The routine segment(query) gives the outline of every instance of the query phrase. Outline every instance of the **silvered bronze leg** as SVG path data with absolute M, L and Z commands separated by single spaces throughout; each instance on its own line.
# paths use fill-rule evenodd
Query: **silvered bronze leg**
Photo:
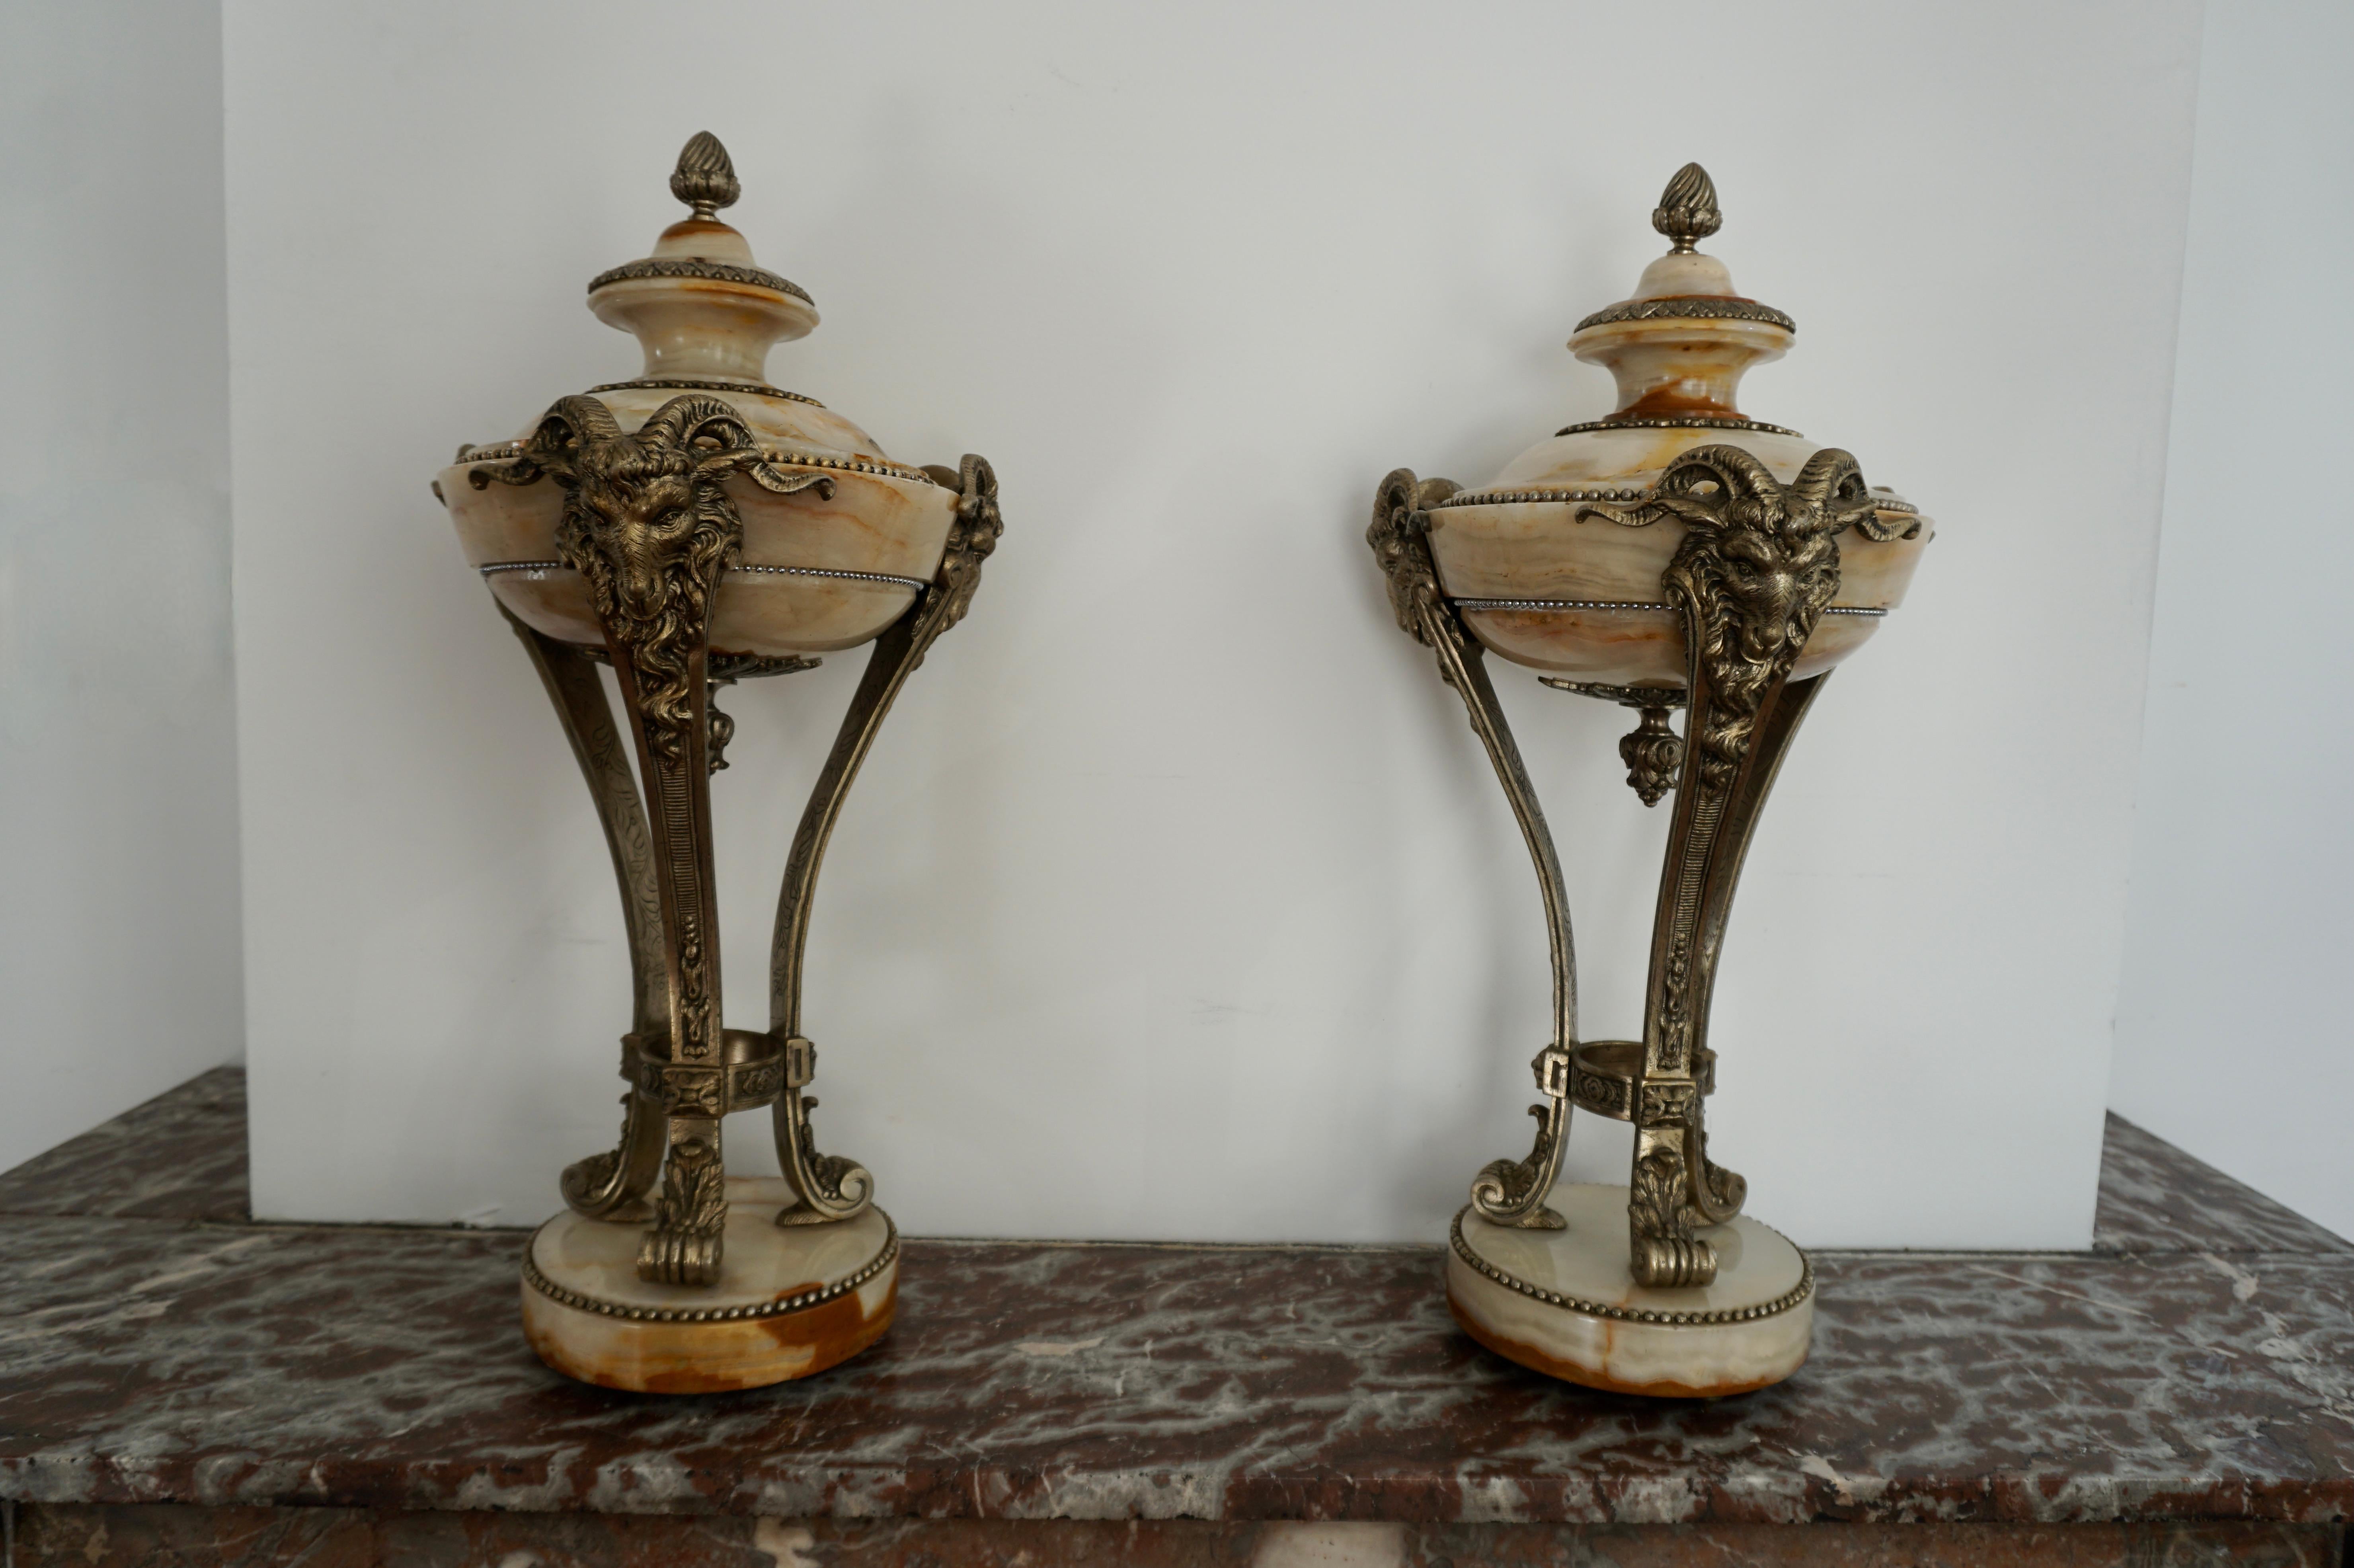
M 1738 1213 L 1747 1191 L 1743 1177 L 1707 1160 L 1703 1100 L 1712 1086 L 1713 1054 L 1705 1045 L 1710 1007 L 1724 930 L 1749 841 L 1790 739 L 1825 678 L 1786 683 L 1776 678 L 1763 691 L 1745 750 L 1720 788 L 1702 779 L 1679 790 L 1655 920 L 1644 1073 L 1638 1097 L 1630 1216 L 1631 1262 L 1638 1281 L 1653 1286 L 1703 1285 L 1713 1279 L 1717 1260 L 1709 1243 L 1693 1235 L 1694 1226 L 1725 1223 Z M 1696 684 L 1690 724 L 1693 734 L 1719 716 L 1705 677 Z
M 777 1216 L 779 1224 L 826 1224 L 854 1217 L 873 1201 L 873 1178 L 853 1160 L 816 1150 L 810 1113 L 819 1102 L 802 1093 L 814 1073 L 817 1048 L 800 1032 L 806 947 L 818 872 L 846 795 L 895 699 L 934 641 L 963 617 L 978 587 L 982 563 L 994 548 L 1002 526 L 993 473 L 985 461 L 968 454 L 960 471 L 926 471 L 960 494 L 957 514 L 935 582 L 877 641 L 832 750 L 801 816 L 783 879 L 772 945 L 770 1036 L 783 1044 L 785 1084 L 772 1111 L 780 1165 L 798 1200 Z
M 1521 1160 L 1493 1160 L 1480 1171 L 1471 1189 L 1471 1205 L 1493 1224 L 1553 1230 L 1565 1223 L 1544 1202 L 1558 1177 L 1565 1150 L 1570 1107 L 1570 1058 L 1575 1044 L 1575 968 L 1568 909 L 1554 843 L 1485 667 L 1484 654 L 1440 589 L 1427 539 L 1427 510 L 1458 488 L 1444 479 L 1418 483 L 1411 471 L 1398 470 L 1384 480 L 1367 537 L 1388 579 L 1392 603 L 1402 628 L 1434 651 L 1442 678 L 1460 695 L 1513 810 L 1535 868 L 1546 915 L 1553 981 L 1553 1038 L 1532 1064 L 1544 1102 L 1529 1108 L 1540 1124 L 1531 1153 Z
M 633 1025 L 624 1043 L 623 1075 L 631 1077 L 630 1054 L 640 1043 L 656 1037 L 667 1023 L 669 982 L 653 849 L 625 744 L 615 725 L 595 659 L 587 652 L 540 634 L 500 607 L 543 680 L 594 801 L 614 863 L 631 962 Z M 663 1150 L 663 1120 L 633 1087 L 623 1097 L 625 1118 L 618 1149 L 590 1156 L 565 1169 L 561 1185 L 566 1202 L 584 1214 L 619 1221 L 642 1221 L 652 1213 L 646 1195 L 659 1174 Z
M 1642 528 L 1673 516 L 1686 530 L 1661 580 L 1662 595 L 1682 618 L 1689 709 L 1682 763 L 1655 916 L 1640 1075 L 1635 1086 L 1629 1235 L 1632 1276 L 1647 1287 L 1700 1287 L 1714 1280 L 1719 1260 L 1694 1227 L 1734 1218 L 1746 1193 L 1742 1178 L 1708 1161 L 1702 1102 L 1712 1083 L 1713 1059 L 1706 1045 L 1706 1020 L 1723 935 L 1748 841 L 1787 747 L 1823 677 L 1791 683 L 1788 676 L 1840 584 L 1837 535 L 1873 511 L 1855 460 L 1839 450 L 1818 450 L 1787 484 L 1753 454 L 1734 446 L 1706 446 L 1681 453 L 1638 505 L 1584 504 L 1578 516 Z
M 1789 744 L 1829 675 L 1825 673 L 1783 684 L 1766 701 L 1744 763 L 1720 828 L 1720 842 L 1711 862 L 1699 915 L 1700 955 L 1692 982 L 1693 1058 L 1703 1093 L 1693 1097 L 1688 1138 L 1691 1199 L 1702 1223 L 1714 1224 L 1732 1219 L 1740 1210 L 1747 1191 L 1744 1178 L 1708 1160 L 1702 1107 L 1715 1056 L 1706 1044 L 1718 961 L 1729 915 L 1755 823 L 1775 782 Z
M 651 800 L 657 894 L 663 918 L 669 1007 L 655 1053 L 641 1046 L 631 1054 L 638 1088 L 661 1107 L 667 1156 L 653 1219 L 641 1247 L 637 1272 L 650 1281 L 686 1285 L 711 1284 L 720 1277 L 726 1210 L 720 1121 L 729 1099 L 720 1001 L 720 961 L 711 833 L 707 649 L 699 638 L 685 652 L 684 722 L 666 731 L 670 745 L 660 746 L 647 700 L 648 676 L 626 642 L 609 634 L 608 645 L 623 702 L 637 732 L 639 763 Z

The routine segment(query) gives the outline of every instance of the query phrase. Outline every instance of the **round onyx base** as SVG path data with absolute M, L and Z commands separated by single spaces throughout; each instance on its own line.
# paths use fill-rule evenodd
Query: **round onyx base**
M 567 1376 L 604 1387 L 643 1393 L 700 1393 L 758 1387 L 812 1375 L 858 1354 L 887 1332 L 896 1310 L 898 1239 L 888 1216 L 874 1207 L 849 1220 L 824 1225 L 780 1227 L 773 1220 L 792 1196 L 779 1178 L 730 1178 L 720 1282 L 709 1288 L 650 1284 L 636 1277 L 635 1261 L 644 1223 L 614 1224 L 567 1212 L 546 1223 L 533 1236 L 523 1265 L 522 1308 L 525 1336 L 545 1363 Z
M 1704 1399 L 1749 1392 L 1787 1379 L 1806 1361 L 1811 1335 L 1813 1273 L 1804 1253 L 1779 1234 L 1746 1216 L 1695 1232 L 1717 1251 L 1719 1274 L 1707 1287 L 1652 1288 L 1635 1284 L 1628 1268 L 1628 1188 L 1576 1183 L 1554 1189 L 1550 1205 L 1568 1222 L 1562 1231 L 1528 1230 L 1495 1225 L 1467 1208 L 1456 1217 L 1447 1262 L 1447 1296 L 1451 1313 L 1469 1336 L 1494 1352 L 1549 1376 L 1611 1393 Z

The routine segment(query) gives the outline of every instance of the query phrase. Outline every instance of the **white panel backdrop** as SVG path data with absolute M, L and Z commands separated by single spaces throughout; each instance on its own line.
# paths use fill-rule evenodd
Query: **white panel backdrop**
M 514 432 L 556 395 L 632 372 L 636 350 L 581 308 L 588 276 L 642 253 L 674 211 L 663 183 L 680 142 L 708 126 L 734 150 L 757 253 L 814 293 L 826 322 L 769 366 L 916 461 L 995 460 L 1010 525 L 971 618 L 936 650 L 884 732 L 830 855 L 811 951 L 823 1143 L 871 1164 L 900 1224 L 917 1234 L 1430 1240 L 1481 1161 L 1527 1148 L 1528 1058 L 1543 1039 L 1545 981 L 1538 900 L 1509 815 L 1455 699 L 1391 620 L 1362 533 L 1373 483 L 1394 464 L 1475 482 L 1557 425 L 1606 409 L 1608 381 L 1559 347 L 1579 315 L 1625 294 L 1659 244 L 1645 220 L 1667 174 L 1697 156 L 1719 180 L 1734 277 L 1799 320 L 1796 354 L 1750 378 L 1749 409 L 1848 447 L 1943 523 L 1911 603 L 1817 706 L 1754 851 L 1718 995 L 1717 1152 L 1751 1176 L 1756 1213 L 1814 1245 L 2071 1247 L 2087 1240 L 2109 1053 L 2195 83 L 2196 5 L 1810 5 L 1802 24 L 1752 5 L 1325 6 L 414 5 L 358 9 L 234 0 L 226 25 L 237 588 L 256 1207 L 265 1216 L 530 1222 L 553 1209 L 557 1168 L 612 1138 L 626 967 L 603 846 L 547 704 L 425 489 L 455 444 Z M 1632 1031 L 1662 826 L 1618 782 L 1619 715 L 1509 673 L 1505 693 L 1564 846 L 1593 1035 Z M 761 1024 L 767 927 L 794 815 L 857 673 L 860 655 L 731 695 L 740 734 L 716 789 L 732 1021 Z M 1616 1173 L 1624 1129 L 1580 1118 L 1573 1170 Z M 732 1125 L 732 1160 L 765 1160 L 758 1116 Z
M 0 969 L 1 1170 L 240 1052 L 237 766 L 231 639 L 219 11 L 207 0 L 83 0 L 71 5 L 0 5 Z
M 2354 1145 L 2346 1135 L 2346 1107 L 2354 1101 L 2354 1004 L 2343 974 L 2354 935 L 2354 836 L 2346 819 L 2354 733 L 2348 724 L 2354 649 L 2344 630 L 2344 586 L 2354 574 L 2354 498 L 2334 474 L 2354 407 L 2342 364 L 2354 341 L 2354 298 L 2316 281 L 2341 271 L 2354 234 L 2354 11 L 2343 0 L 2211 0 L 2208 8 L 2178 376 L 2112 1104 L 2128 1116 L 2346 1234 L 2354 1235 Z

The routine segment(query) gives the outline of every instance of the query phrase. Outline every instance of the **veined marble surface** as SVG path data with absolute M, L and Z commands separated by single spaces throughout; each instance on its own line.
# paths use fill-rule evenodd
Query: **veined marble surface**
M 1746 1524 L 1607 1525 L 1157 1520 L 854 1520 L 368 1510 L 61 1504 L 19 1509 L 16 1568 L 2342 1568 L 2340 1529 L 2237 1520 L 2058 1526 L 1838 1523 L 1823 1528 Z
M 2132 1129 L 2131 1174 L 2104 1192 L 2105 1252 L 2087 1255 L 1819 1255 L 1815 1354 L 1791 1381 L 1745 1397 L 1683 1404 L 1596 1393 L 1529 1373 L 1475 1347 L 1446 1318 L 1439 1251 L 908 1241 L 897 1326 L 872 1352 L 814 1378 L 768 1389 L 685 1398 L 618 1394 L 567 1382 L 537 1363 L 514 1319 L 520 1233 L 225 1223 L 223 1182 L 191 1179 L 176 1206 L 159 1164 L 226 1169 L 242 1129 L 228 1079 L 208 1076 L 175 1101 L 69 1144 L 0 1181 L 0 1497 L 46 1503 L 318 1504 L 381 1509 L 737 1514 L 778 1519 L 1299 1520 L 1633 1524 L 1870 1520 L 2344 1520 L 2354 1508 L 2354 1250 Z
M 249 1218 L 249 1165 L 245 1137 L 245 1074 L 240 1066 L 214 1069 L 6 1172 L 0 1172 L 0 1216 L 21 1214 L 81 1215 L 202 1223 L 242 1223 Z

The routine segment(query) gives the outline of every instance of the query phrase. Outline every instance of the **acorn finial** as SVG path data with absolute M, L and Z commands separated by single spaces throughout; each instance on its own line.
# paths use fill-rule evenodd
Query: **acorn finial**
M 1651 218 L 1654 228 L 1672 240 L 1671 254 L 1694 251 L 1697 241 L 1715 233 L 1723 222 L 1712 181 L 1702 165 L 1695 162 L 1684 164 L 1670 179 Z
M 669 183 L 674 197 L 691 206 L 696 218 L 715 218 L 717 209 L 733 205 L 739 198 L 741 188 L 726 148 L 714 134 L 705 130 L 695 134 L 684 145 Z

